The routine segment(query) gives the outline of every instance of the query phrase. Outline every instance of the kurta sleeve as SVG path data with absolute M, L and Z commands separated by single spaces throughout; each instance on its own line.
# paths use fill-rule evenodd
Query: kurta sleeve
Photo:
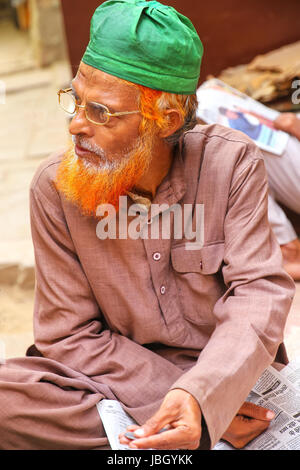
M 294 283 L 282 268 L 281 250 L 270 228 L 267 215 L 268 185 L 263 161 L 258 150 L 254 144 L 249 143 L 245 155 L 236 165 L 233 174 L 224 225 L 225 251 L 222 273 L 227 290 L 216 303 L 214 309 L 216 327 L 207 344 L 202 351 L 196 364 L 173 384 L 172 388 L 181 388 L 191 393 L 198 401 L 202 410 L 209 432 L 212 446 L 220 439 L 261 374 L 272 362 L 283 337 L 284 327 L 294 294 Z
M 67 225 L 58 193 L 46 176 L 47 168 L 37 174 L 31 185 L 30 200 L 31 224 L 36 266 L 36 286 L 34 316 L 34 336 L 36 346 L 44 357 L 60 362 L 92 379 L 95 383 L 104 384 L 109 387 L 113 395 L 127 407 L 137 409 L 135 419 L 142 422 L 149 417 L 158 407 L 169 387 L 183 373 L 178 367 L 151 351 L 123 336 L 110 331 L 105 325 L 99 308 L 76 253 Z M 159 388 L 156 383 L 158 377 L 162 378 Z

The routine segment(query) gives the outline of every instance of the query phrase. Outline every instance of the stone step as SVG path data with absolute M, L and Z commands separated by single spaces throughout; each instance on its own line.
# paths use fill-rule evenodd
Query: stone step
M 44 69 L 33 69 L 27 70 L 22 73 L 15 73 L 4 76 L 3 79 L 5 86 L 6 93 L 16 93 L 24 91 L 28 89 L 35 89 L 51 85 L 52 79 L 52 68 L 46 68 Z
M 0 242 L 0 284 L 9 285 L 15 285 L 25 289 L 30 289 L 34 287 L 35 280 L 34 259 L 33 245 L 32 244 L 31 239 L 27 239 L 10 242 Z

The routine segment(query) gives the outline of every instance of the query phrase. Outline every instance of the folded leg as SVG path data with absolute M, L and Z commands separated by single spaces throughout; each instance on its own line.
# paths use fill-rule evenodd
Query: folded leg
M 18 359 L 10 359 L 0 367 L 0 449 L 20 449 L 29 450 L 61 449 L 72 450 L 109 448 L 107 439 L 97 410 L 96 404 L 103 398 L 103 394 L 94 391 L 90 384 L 79 374 L 51 360 L 43 358 L 26 357 Z

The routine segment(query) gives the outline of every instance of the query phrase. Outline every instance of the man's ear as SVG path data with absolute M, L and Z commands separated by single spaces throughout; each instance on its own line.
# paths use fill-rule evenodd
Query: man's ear
M 167 123 L 165 127 L 158 133 L 161 138 L 165 138 L 173 134 L 179 129 L 183 126 L 184 122 L 183 118 L 179 111 L 175 109 L 169 109 L 165 111 L 165 119 Z

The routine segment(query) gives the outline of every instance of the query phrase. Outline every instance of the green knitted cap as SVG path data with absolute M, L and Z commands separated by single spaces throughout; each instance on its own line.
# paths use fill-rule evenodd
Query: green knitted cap
M 84 63 L 114 76 L 158 90 L 179 94 L 192 94 L 196 92 L 200 72 L 200 68 L 203 51 L 203 46 L 193 25 L 189 19 L 176 11 L 173 7 L 167 6 L 155 1 L 123 0 L 108 0 L 97 8 L 91 20 L 90 41 L 82 59 Z

